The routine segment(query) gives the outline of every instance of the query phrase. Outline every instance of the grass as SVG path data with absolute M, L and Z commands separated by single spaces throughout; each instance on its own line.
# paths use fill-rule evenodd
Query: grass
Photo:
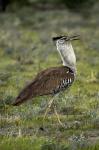
M 21 150 L 25 149 L 42 150 L 66 150 L 70 149 L 85 150 L 99 150 L 99 81 L 99 68 L 98 70 L 99 62 L 98 54 L 99 44 L 98 46 L 99 30 L 98 21 L 96 22 L 97 15 L 93 14 L 90 18 L 85 18 L 77 14 L 74 14 L 65 10 L 52 10 L 44 12 L 45 11 L 33 11 L 32 8 L 26 7 L 19 10 L 15 10 L 12 14 L 9 10 L 6 14 L 0 14 L 0 83 L 0 149 L 5 150 L 19 149 Z M 74 49 L 77 57 L 77 75 L 76 80 L 70 89 L 60 95 L 57 99 L 57 110 L 60 115 L 61 121 L 65 124 L 66 128 L 61 127 L 58 123 L 52 109 L 50 111 L 44 122 L 44 130 L 42 127 L 43 123 L 42 119 L 49 99 L 47 96 L 36 98 L 32 101 L 29 101 L 25 104 L 19 107 L 12 107 L 11 104 L 21 89 L 29 82 L 33 79 L 38 72 L 46 68 L 53 66 L 58 66 L 62 65 L 59 55 L 56 50 L 55 46 L 51 40 L 51 37 L 60 34 L 81 34 L 81 40 L 77 42 L 73 42 Z

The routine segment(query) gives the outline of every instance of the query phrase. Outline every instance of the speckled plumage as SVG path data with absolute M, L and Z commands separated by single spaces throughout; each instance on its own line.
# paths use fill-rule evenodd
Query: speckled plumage
M 35 97 L 39 96 L 48 95 L 52 94 L 52 95 L 64 90 L 67 88 L 73 83 L 74 79 L 74 75 L 73 71 L 70 68 L 63 66 L 59 67 L 53 67 L 40 72 L 32 82 L 28 85 L 21 91 L 13 104 L 14 105 L 19 105 L 27 100 L 28 100 Z M 70 81 L 72 82 L 69 82 Z

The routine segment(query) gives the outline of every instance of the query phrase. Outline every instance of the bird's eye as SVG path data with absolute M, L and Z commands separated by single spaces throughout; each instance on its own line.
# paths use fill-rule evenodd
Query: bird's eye
M 61 38 L 58 42 L 60 43 L 58 44 L 63 44 L 64 42 L 63 38 L 62 40 Z

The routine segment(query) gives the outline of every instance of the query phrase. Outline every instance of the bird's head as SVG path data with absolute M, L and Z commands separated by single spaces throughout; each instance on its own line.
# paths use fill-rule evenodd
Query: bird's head
M 71 36 L 66 36 L 62 35 L 62 36 L 53 37 L 53 39 L 52 37 L 53 41 L 60 43 L 58 44 L 63 44 L 67 41 L 79 40 L 79 37 L 81 36 L 77 35 Z
M 52 38 L 54 42 L 55 42 L 58 49 L 63 49 L 64 47 L 65 45 L 66 47 L 66 43 L 69 44 L 67 43 L 71 43 L 71 41 L 75 40 L 79 40 L 80 35 L 79 37 L 79 35 L 75 35 L 73 36 L 60 36 L 54 37 Z

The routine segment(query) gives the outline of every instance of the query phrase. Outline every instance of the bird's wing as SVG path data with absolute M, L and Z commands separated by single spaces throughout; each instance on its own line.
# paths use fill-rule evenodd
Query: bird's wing
M 48 69 L 45 70 L 39 73 L 34 80 L 21 91 L 13 104 L 14 105 L 19 105 L 27 100 L 33 98 L 31 97 L 41 96 L 45 95 L 52 94 L 55 89 L 59 86 L 64 79 L 72 78 L 71 79 L 72 82 L 74 80 L 74 76 L 72 72 L 71 73 L 68 67 L 61 66 L 63 67 L 55 67 Z

